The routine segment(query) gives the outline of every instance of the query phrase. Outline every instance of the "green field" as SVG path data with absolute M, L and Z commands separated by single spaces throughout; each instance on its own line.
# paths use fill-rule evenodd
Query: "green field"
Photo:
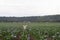
M 0 22 L 0 40 L 15 40 L 15 39 L 17 36 L 18 34 L 20 37 L 20 39 L 18 40 L 27 40 L 28 38 L 28 34 L 30 34 L 33 39 L 36 40 L 44 40 L 48 38 L 51 38 L 54 40 L 60 40 L 60 23 L 58 22 L 30 22 L 26 23 L 18 22 Z M 23 25 L 27 25 L 26 30 L 24 30 Z M 51 40 L 52 39 L 50 39 L 50 40 Z

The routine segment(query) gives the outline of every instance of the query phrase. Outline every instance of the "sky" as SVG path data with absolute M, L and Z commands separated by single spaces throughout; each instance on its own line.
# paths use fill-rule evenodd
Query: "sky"
M 0 16 L 14 16 L 18 17 L 27 16 L 38 16 L 51 15 L 60 14 L 60 0 L 0 0 Z

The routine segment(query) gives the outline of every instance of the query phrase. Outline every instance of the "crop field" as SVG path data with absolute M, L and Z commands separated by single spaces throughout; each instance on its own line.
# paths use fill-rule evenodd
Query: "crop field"
M 29 23 L 23 22 L 25 23 L 21 22 L 0 22 L 0 40 L 60 40 L 60 23 L 58 22 L 27 22 Z

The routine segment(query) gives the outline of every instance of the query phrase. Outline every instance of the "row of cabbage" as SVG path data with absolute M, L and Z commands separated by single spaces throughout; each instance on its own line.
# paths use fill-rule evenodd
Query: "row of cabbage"
M 34 40 L 42 40 L 49 39 L 47 40 L 51 39 L 52 40 L 52 39 L 56 40 L 60 40 L 60 27 L 48 27 L 48 25 L 45 29 L 45 27 L 37 27 L 39 28 L 36 27 L 32 28 L 34 27 L 26 28 L 26 30 L 22 29 L 24 28 L 18 27 L 0 27 L 0 39 L 3 40 L 15 40 L 15 37 L 16 39 L 18 34 L 18 37 L 21 37 L 17 39 L 24 40 L 29 40 L 29 37 L 32 37 Z M 29 36 L 29 35 L 30 35 L 31 36 Z

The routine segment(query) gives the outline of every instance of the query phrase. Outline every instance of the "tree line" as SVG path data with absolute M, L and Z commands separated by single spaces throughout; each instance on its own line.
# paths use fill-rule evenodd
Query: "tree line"
M 47 16 L 37 16 L 25 17 L 0 17 L 0 22 L 25 22 L 23 21 L 28 22 L 60 22 L 60 15 L 51 15 Z

